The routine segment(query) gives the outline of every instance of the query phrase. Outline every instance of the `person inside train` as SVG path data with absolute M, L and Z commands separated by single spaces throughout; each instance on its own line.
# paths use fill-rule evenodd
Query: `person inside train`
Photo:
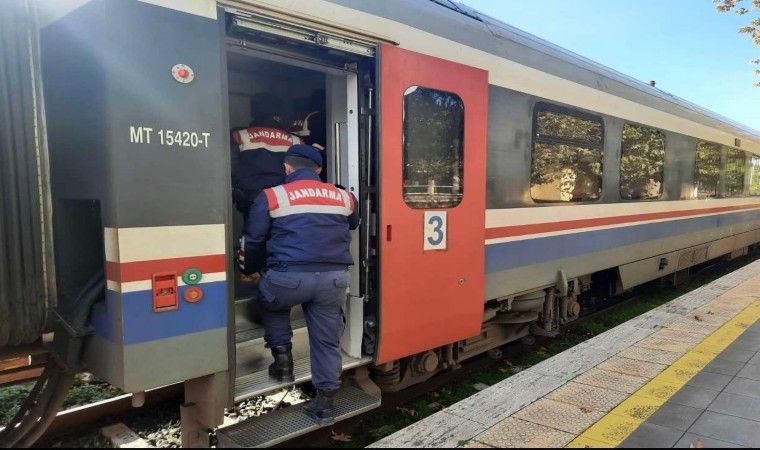
M 284 154 L 291 145 L 303 143 L 302 139 L 285 130 L 281 123 L 283 107 L 280 98 L 270 93 L 258 93 L 251 98 L 251 110 L 252 120 L 248 128 L 231 130 L 232 154 L 232 176 L 233 198 L 237 208 L 246 219 L 252 202 L 263 189 L 281 184 L 285 177 L 283 162 Z
M 266 347 L 270 349 L 275 361 L 268 368 L 270 376 L 280 381 L 294 381 L 290 316 L 291 308 L 301 304 L 305 315 L 309 338 L 312 382 L 317 390 L 316 398 L 305 405 L 306 410 L 320 426 L 334 422 L 333 403 L 340 381 L 342 362 L 340 339 L 344 324 L 342 309 L 347 297 L 350 280 L 349 266 L 354 264 L 350 253 L 351 233 L 359 224 L 357 201 L 353 194 L 332 184 L 322 182 L 319 177 L 323 163 L 321 154 L 311 145 L 294 145 L 285 154 L 284 163 L 286 175 L 285 184 L 266 189 L 254 200 L 241 239 L 239 266 L 243 274 L 263 273 L 258 286 L 264 312 L 263 319 Z
M 320 88 L 313 91 L 310 98 L 309 109 L 306 113 L 298 116 L 291 125 L 290 129 L 291 133 L 301 137 L 305 144 L 311 145 L 318 149 L 322 154 L 324 159 L 327 138 L 326 119 L 326 96 L 325 89 Z M 322 181 L 326 181 L 326 171 L 322 170 L 320 176 Z

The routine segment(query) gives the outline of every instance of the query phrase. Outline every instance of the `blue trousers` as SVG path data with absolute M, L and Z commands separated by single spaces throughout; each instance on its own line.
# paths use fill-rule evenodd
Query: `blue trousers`
M 258 285 L 264 307 L 263 323 L 265 330 L 265 339 L 267 348 L 290 344 L 293 334 L 290 321 L 290 310 L 300 303 L 304 311 L 309 335 L 312 382 L 317 389 L 332 390 L 339 388 L 342 363 L 340 340 L 344 325 L 342 309 L 347 297 L 350 275 L 347 270 L 322 272 L 286 272 L 267 270 Z

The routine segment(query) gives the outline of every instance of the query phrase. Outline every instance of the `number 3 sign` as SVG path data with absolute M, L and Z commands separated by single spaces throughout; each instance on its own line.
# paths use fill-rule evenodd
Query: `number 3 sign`
M 426 211 L 424 217 L 424 225 L 423 248 L 424 251 L 431 250 L 445 250 L 447 247 L 447 212 L 443 211 Z

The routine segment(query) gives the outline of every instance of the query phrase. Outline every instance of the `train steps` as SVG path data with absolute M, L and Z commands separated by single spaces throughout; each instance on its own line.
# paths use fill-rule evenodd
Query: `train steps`
M 316 430 L 320 427 L 303 409 L 301 404 L 277 410 L 261 416 L 254 417 L 230 426 L 217 429 L 218 447 L 235 448 L 265 448 L 284 442 L 306 433 Z M 334 408 L 337 422 L 341 421 L 376 408 L 380 406 L 380 398 L 371 395 L 355 387 L 347 386 L 340 389 L 336 395 Z
M 311 380 L 311 368 L 309 353 L 308 333 L 302 311 L 300 307 L 293 308 L 291 316 L 291 326 L 293 330 L 293 350 L 295 382 L 280 382 L 268 376 L 268 367 L 273 360 L 269 349 L 264 348 L 264 331 L 256 312 L 250 310 L 251 305 L 257 304 L 247 299 L 236 301 L 236 312 L 236 376 L 234 401 L 237 402 L 296 384 L 300 384 Z M 342 364 L 343 371 L 349 370 L 372 363 L 372 357 L 354 358 L 344 353 Z

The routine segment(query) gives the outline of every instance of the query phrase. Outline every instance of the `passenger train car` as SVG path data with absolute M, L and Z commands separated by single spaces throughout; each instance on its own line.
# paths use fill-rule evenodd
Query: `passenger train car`
M 31 235 L 36 245 L 7 254 L 10 275 L 32 280 L 25 290 L 9 282 L 0 287 L 0 306 L 9 311 L 0 342 L 7 349 L 34 342 L 59 319 L 104 277 L 105 297 L 95 299 L 88 317 L 91 335 L 64 326 L 72 336 L 84 337 L 81 367 L 139 398 L 145 390 L 184 381 L 183 443 L 206 445 L 204 430 L 219 426 L 225 405 L 282 387 L 265 373 L 271 358 L 264 347 L 256 289 L 241 281 L 233 260 L 242 220 L 230 201 L 230 129 L 247 126 L 257 92 L 275 93 L 284 100 L 286 121 L 305 111 L 312 91 L 325 89 L 328 140 L 325 157 L 328 180 L 346 187 L 360 199 L 362 225 L 353 235 L 354 258 L 343 339 L 345 381 L 340 418 L 377 406 L 382 394 L 419 383 L 470 358 L 516 340 L 555 335 L 560 327 L 579 318 L 586 301 L 607 297 L 652 280 L 683 275 L 690 267 L 715 258 L 740 255 L 760 240 L 760 133 L 500 22 L 462 4 L 446 0 L 70 0 L 38 5 L 40 35 L 1 44 L 29 54 L 16 63 L 29 78 L 19 82 L 34 112 L 20 117 L 35 121 L 37 138 L 4 151 L 26 154 L 35 174 L 4 191 L 5 217 L 29 218 L 33 226 L 3 229 L 8 243 Z M 309 380 L 307 331 L 300 310 L 293 315 L 297 384 Z M 244 432 L 264 433 L 259 431 L 220 432 L 220 443 L 242 445 Z M 259 443 L 281 442 L 279 434 Z

